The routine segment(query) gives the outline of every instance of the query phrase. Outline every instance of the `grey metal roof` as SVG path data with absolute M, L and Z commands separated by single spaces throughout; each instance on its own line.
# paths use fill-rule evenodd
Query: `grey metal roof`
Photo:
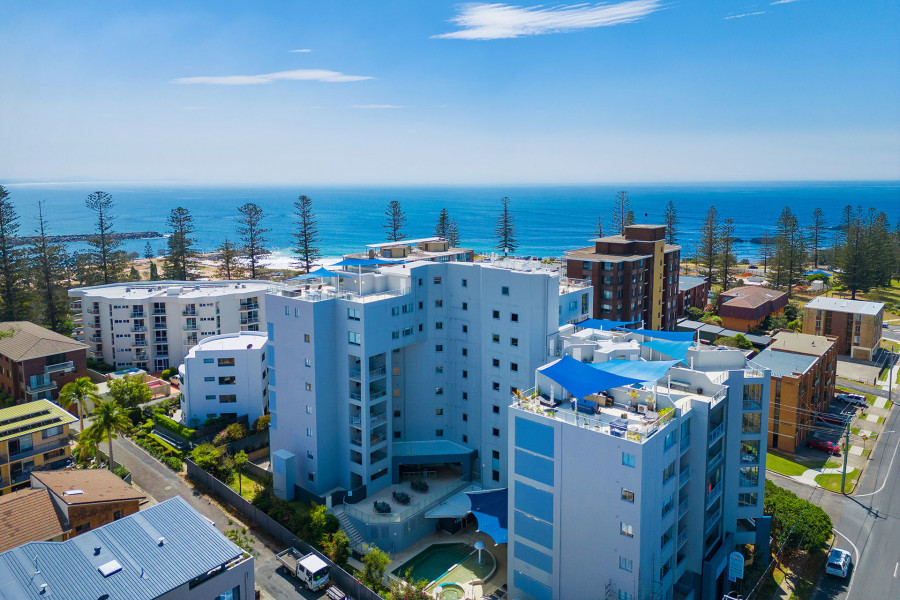
M 704 284 L 708 281 L 706 277 L 692 276 L 679 276 L 679 282 L 678 286 L 680 291 L 685 291 L 696 287 Z
M 181 497 L 175 497 L 147 509 L 63 542 L 31 542 L 0 555 L 0 600 L 20 600 L 49 598 L 53 600 L 94 600 L 108 594 L 109 600 L 152 600 L 200 576 L 241 556 L 243 552 L 223 535 L 205 518 L 197 512 Z M 121 564 L 122 570 L 104 579 L 98 567 L 114 560 Z M 40 584 L 48 584 L 48 593 L 40 594 Z M 166 539 L 162 546 L 157 542 L 161 537 Z
M 822 296 L 818 296 L 805 305 L 806 308 L 825 310 L 866 315 L 876 315 L 884 309 L 884 303 L 878 302 L 864 301 Z
M 776 350 L 771 348 L 767 348 L 754 357 L 752 361 L 765 368 L 770 369 L 773 377 L 778 377 L 795 373 L 805 373 L 810 367 L 814 365 L 818 357 L 787 352 Z

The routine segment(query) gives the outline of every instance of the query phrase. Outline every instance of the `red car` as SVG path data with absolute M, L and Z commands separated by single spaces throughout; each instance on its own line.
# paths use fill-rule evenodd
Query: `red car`
M 818 439 L 811 439 L 806 442 L 805 447 L 826 452 L 833 455 L 840 455 L 840 447 L 832 442 L 830 441 Z

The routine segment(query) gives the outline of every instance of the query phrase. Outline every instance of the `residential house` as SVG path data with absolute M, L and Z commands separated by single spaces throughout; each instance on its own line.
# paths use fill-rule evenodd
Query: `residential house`
M 0 495 L 29 486 L 30 473 L 35 470 L 51 470 L 63 467 L 71 458 L 69 426 L 78 420 L 73 415 L 48 400 L 43 399 L 0 410 Z
M 740 286 L 721 292 L 718 297 L 718 315 L 722 320 L 722 327 L 740 332 L 747 332 L 763 323 L 768 316 L 776 316 L 782 314 L 789 301 L 785 293 L 773 289 L 756 286 Z
M 20 403 L 41 399 L 56 400 L 62 387 L 67 383 L 87 375 L 87 346 L 83 343 L 27 321 L 0 322 L 0 333 L 6 334 L 0 340 L 0 392 Z
M 23 489 L 0 496 L 0 554 L 28 542 L 39 541 L 63 541 L 70 529 L 63 515 L 56 507 L 47 490 L 31 489 Z M 2 597 L 2 583 L 0 583 L 0 597 Z

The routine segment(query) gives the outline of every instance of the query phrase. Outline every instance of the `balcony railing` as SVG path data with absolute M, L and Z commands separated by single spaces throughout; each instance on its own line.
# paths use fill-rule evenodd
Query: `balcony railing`
M 196 309 L 184 309 L 182 312 L 182 316 L 195 316 L 198 314 L 197 313 Z
M 709 445 L 712 445 L 714 443 L 724 435 L 725 428 L 725 424 L 726 423 L 722 422 L 712 430 L 709 434 Z
M 9 455 L 9 462 L 14 462 L 28 457 L 47 452 L 68 446 L 69 442 L 68 438 L 62 438 L 49 441 L 38 445 L 28 449 L 18 451 Z
M 691 469 L 689 464 L 681 470 L 680 474 L 680 478 L 679 487 L 683 486 L 690 480 L 691 476 Z
M 724 456 L 724 450 L 721 450 L 713 456 L 710 460 L 708 464 L 707 471 L 712 471 L 722 460 Z
M 82 307 L 82 301 L 80 300 L 73 300 L 75 301 L 71 301 L 69 306 L 70 310 L 75 311 L 79 311 Z
M 680 550 L 686 543 L 688 539 L 688 532 L 686 529 L 679 532 L 677 538 L 677 548 Z
M 142 311 L 138 311 L 137 312 L 133 312 L 127 317 L 133 319 L 138 318 L 145 318 L 146 314 Z
M 75 366 L 73 361 L 66 361 L 68 362 L 59 363 L 51 365 L 45 365 L 44 369 L 45 373 L 53 373 L 70 372 L 75 370 Z
M 706 505 L 707 509 L 711 508 L 714 503 L 721 493 L 722 489 L 722 482 L 720 481 L 712 487 L 709 491 L 707 497 L 707 501 Z
M 349 392 L 350 397 L 355 400 L 360 401 L 361 399 L 361 393 L 359 392 Z
M 183 326 L 183 330 L 188 331 L 199 330 L 199 328 L 197 324 L 192 324 L 188 323 Z
M 257 324 L 260 322 L 258 317 L 242 317 L 240 320 L 240 324 L 242 325 Z
M 240 306 L 240 311 L 253 310 L 258 310 L 259 308 L 259 303 L 257 302 L 252 302 L 250 303 L 241 303 Z
M 682 455 L 690 448 L 691 442 L 691 435 L 689 434 L 682 438 L 681 443 L 681 447 L 680 454 Z
M 133 347 L 146 347 L 148 346 L 148 342 L 146 340 L 142 339 L 135 339 L 133 343 Z
M 158 321 L 154 321 L 152 325 L 155 329 L 161 329 L 167 328 L 167 323 L 165 319 Z
M 102 336 L 98 335 L 93 335 L 89 337 L 89 341 L 93 343 L 102 343 Z
M 361 370 L 359 369 L 350 369 L 349 372 L 349 377 L 352 379 L 357 380 L 361 380 Z
M 38 382 L 33 385 L 26 386 L 26 394 L 34 394 L 39 393 L 45 391 L 52 390 L 57 388 L 57 381 L 47 380 L 46 381 Z
M 94 322 L 90 322 L 86 323 L 86 326 L 95 329 L 100 329 L 101 325 L 100 321 L 92 321 Z
M 370 436 L 370 446 L 374 446 L 386 441 L 386 436 L 382 434 L 379 434 Z
M 686 497 L 680 502 L 679 507 L 679 516 L 683 516 L 687 513 L 688 509 L 688 501 L 689 499 L 690 498 Z
M 343 509 L 348 515 L 365 523 L 397 523 L 406 521 L 415 515 L 424 512 L 464 489 L 472 483 L 465 478 L 461 478 L 446 487 L 423 493 L 416 493 L 410 505 L 399 507 L 395 504 L 392 508 L 397 509 L 389 513 L 376 513 L 360 509 L 357 505 L 345 504 Z
M 373 400 L 383 397 L 386 395 L 386 391 L 382 390 L 383 391 L 370 391 L 370 399 Z
M 131 330 L 133 332 L 146 332 L 148 328 L 144 325 L 134 325 Z
M 362 447 L 362 442 L 361 438 L 351 438 L 350 441 L 351 444 L 358 447 Z
M 386 367 L 380 367 L 382 368 L 370 369 L 369 374 L 370 379 L 375 379 L 386 376 Z
M 707 535 L 714 529 L 718 522 L 719 518 L 721 515 L 721 508 L 716 510 L 714 514 L 711 516 L 707 522 L 706 531 Z
M 758 453 L 744 454 L 742 453 L 740 456 L 740 462 L 743 464 L 758 464 L 760 456 Z
M 88 308 L 85 312 L 88 314 L 93 315 L 97 315 L 101 314 L 99 308 L 93 307 L 92 308 Z
M 166 315 L 166 311 L 164 307 L 162 308 L 154 308 L 152 312 L 153 315 Z
M 8 485 L 16 485 L 30 480 L 31 472 L 24 472 L 11 478 Z

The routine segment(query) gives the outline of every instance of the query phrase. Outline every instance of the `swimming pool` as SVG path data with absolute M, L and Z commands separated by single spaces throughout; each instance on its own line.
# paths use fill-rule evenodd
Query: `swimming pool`
M 456 582 L 468 584 L 473 581 L 478 580 L 484 581 L 491 576 L 495 569 L 496 565 L 496 560 L 490 552 L 486 549 L 481 551 L 481 560 L 477 551 L 472 553 L 437 579 L 432 587 L 450 585 L 456 585 Z
M 392 571 L 393 575 L 412 581 L 423 580 L 427 582 L 431 582 L 445 575 L 451 568 L 460 563 L 473 552 L 472 546 L 462 543 L 441 543 L 429 546 Z
M 465 594 L 463 589 L 460 585 L 453 583 L 447 583 L 442 585 L 442 591 L 440 596 L 440 600 L 462 600 Z

